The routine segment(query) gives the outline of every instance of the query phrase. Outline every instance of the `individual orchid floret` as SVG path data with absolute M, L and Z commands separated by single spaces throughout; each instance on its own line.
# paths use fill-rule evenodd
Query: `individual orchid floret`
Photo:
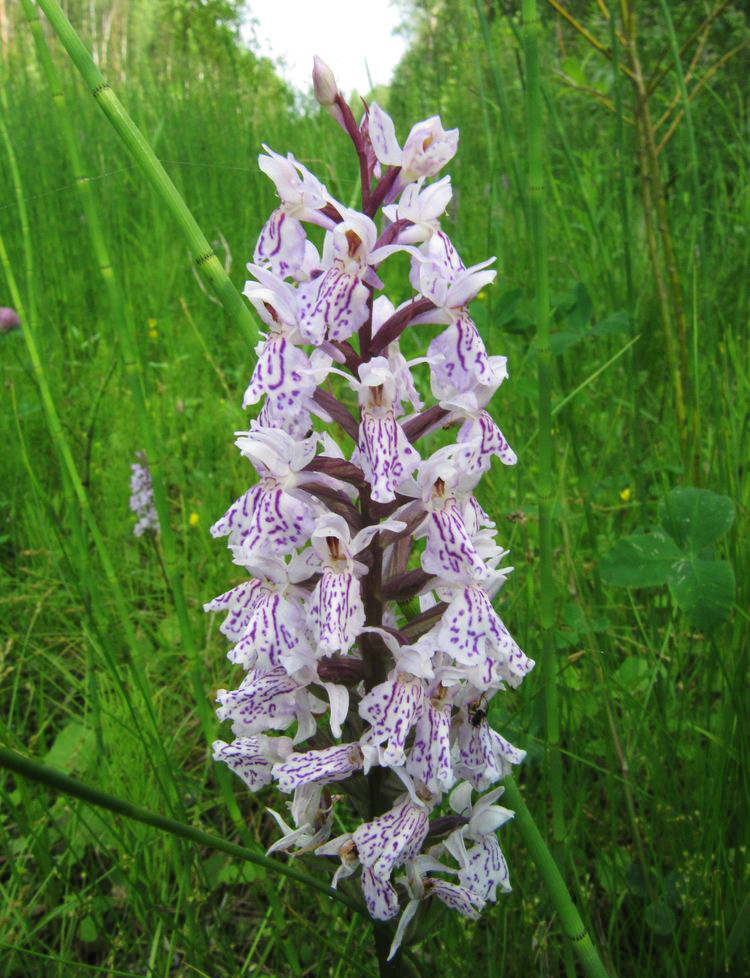
M 420 459 L 396 420 L 396 411 L 399 406 L 395 401 L 397 390 L 397 382 L 388 360 L 383 357 L 377 357 L 360 367 L 359 399 L 362 417 L 359 430 L 359 461 L 370 484 L 372 498 L 377 502 L 385 503 L 394 500 L 399 485 L 416 467 Z
M 392 119 L 374 102 L 369 111 L 369 131 L 375 154 L 381 163 L 401 168 L 400 181 L 404 184 L 422 177 L 435 176 L 455 155 L 458 144 L 458 129 L 444 131 L 439 117 L 435 116 L 413 125 L 402 150 L 398 143 Z
M 289 806 L 295 828 L 288 825 L 279 813 L 269 808 L 266 809 L 276 822 L 284 835 L 267 850 L 267 856 L 277 851 L 287 852 L 294 847 L 296 855 L 312 851 L 327 840 L 330 835 L 333 810 L 332 800 L 328 789 L 317 784 L 301 786 L 295 790 L 293 801 Z
M 214 760 L 223 762 L 242 779 L 251 791 L 256 791 L 271 783 L 273 764 L 287 756 L 292 750 L 292 740 L 287 737 L 270 737 L 263 735 L 236 738 L 231 744 L 220 740 L 215 741 L 212 746 Z
M 331 200 L 323 184 L 289 154 L 286 159 L 264 145 L 267 155 L 259 155 L 259 167 L 274 182 L 281 201 L 280 207 L 276 209 L 261 230 L 254 253 L 254 264 L 266 266 L 282 278 L 295 275 L 304 266 L 307 240 L 301 221 L 310 222 L 329 229 L 335 222 L 322 211 Z
M 282 791 L 288 792 L 308 784 L 324 784 L 347 779 L 354 771 L 361 770 L 365 763 L 364 753 L 358 743 L 338 745 L 320 750 L 315 750 L 302 753 L 292 753 L 281 763 L 274 767 L 273 775 Z
M 418 244 L 427 240 L 440 229 L 439 221 L 452 197 L 450 177 L 446 176 L 435 183 L 424 186 L 425 177 L 421 177 L 414 183 L 408 184 L 403 191 L 397 204 L 391 204 L 383 208 L 383 212 L 393 224 L 398 221 L 409 222 L 407 226 L 398 231 L 398 244 Z
M 255 428 L 237 438 L 236 443 L 243 455 L 249 459 L 262 477 L 261 481 L 243 494 L 210 529 L 213 537 L 228 536 L 229 546 L 240 548 L 237 556 L 238 562 L 247 562 L 253 554 L 283 555 L 302 545 L 310 537 L 315 515 L 321 508 L 313 497 L 299 488 L 299 473 L 314 457 L 318 440 L 313 436 L 300 442 L 279 429 Z
M 368 287 L 382 288 L 382 284 L 373 268 L 392 253 L 403 249 L 398 245 L 386 245 L 375 249 L 378 232 L 373 221 L 365 215 L 350 209 L 343 209 L 342 220 L 326 236 L 322 260 L 328 270 L 322 275 L 299 288 L 299 319 L 301 333 L 308 342 L 318 345 L 324 341 L 345 341 L 363 325 L 370 315 L 369 303 L 370 291 Z
M 452 869 L 443 865 L 432 857 L 426 855 L 416 857 L 407 867 L 407 875 L 402 878 L 410 899 L 401 916 L 389 951 L 388 960 L 392 959 L 400 947 L 409 924 L 418 910 L 420 902 L 434 895 L 448 906 L 470 919 L 478 919 L 486 901 L 480 895 L 464 885 L 459 885 L 426 874 L 430 872 L 451 873 Z
M 468 780 L 478 790 L 485 790 L 511 773 L 512 766 L 521 762 L 525 756 L 526 752 L 515 747 L 489 726 L 483 701 L 481 698 L 468 706 L 463 720 L 458 729 L 457 741 L 454 745 L 454 769 L 459 777 Z
M 467 782 L 462 782 L 450 795 L 450 805 L 455 813 L 468 819 L 468 823 L 460 827 L 448 836 L 444 845 L 459 864 L 459 879 L 462 885 L 475 893 L 484 900 L 495 901 L 498 886 L 506 893 L 511 891 L 507 863 L 500 847 L 496 833 L 498 828 L 514 816 L 514 812 L 492 803 L 503 794 L 504 788 L 495 789 L 471 804 L 472 786 Z
M 443 683 L 441 676 L 423 698 L 421 711 L 415 727 L 414 738 L 406 763 L 406 771 L 414 779 L 424 784 L 429 791 L 437 795 L 449 790 L 457 780 L 453 770 L 451 755 L 451 719 L 453 706 L 451 688 Z
M 405 750 L 406 741 L 415 722 L 421 711 L 425 693 L 425 684 L 423 680 L 408 673 L 395 670 L 386 681 L 373 687 L 360 701 L 358 709 L 359 715 L 371 725 L 363 736 L 363 743 L 377 745 L 386 744 L 381 756 L 381 763 L 388 766 L 401 767 L 406 763 Z
M 238 689 L 231 691 L 219 689 L 215 698 L 220 705 L 217 714 L 220 721 L 231 720 L 233 733 L 239 737 L 248 737 L 266 730 L 286 730 L 296 720 L 298 727 L 293 743 L 301 742 L 314 734 L 316 727 L 313 712 L 322 712 L 326 707 L 288 674 L 282 666 L 269 670 L 251 669 Z
M 137 451 L 136 456 L 137 461 L 131 464 L 130 494 L 129 505 L 131 510 L 138 518 L 133 528 L 134 535 L 140 538 L 147 530 L 157 535 L 160 530 L 159 518 L 155 506 L 151 476 L 144 453 Z
M 317 101 L 338 123 L 346 132 L 346 127 L 342 112 L 337 103 L 339 92 L 335 77 L 329 66 L 319 57 L 315 55 L 312 75 L 314 95 Z

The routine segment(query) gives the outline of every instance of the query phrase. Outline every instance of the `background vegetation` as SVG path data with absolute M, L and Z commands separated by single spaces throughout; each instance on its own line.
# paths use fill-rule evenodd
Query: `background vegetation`
M 547 228 L 553 324 L 555 642 L 558 650 L 565 799 L 564 872 L 609 966 L 622 977 L 747 975 L 748 887 L 748 490 L 750 211 L 748 171 L 747 10 L 743 3 L 578 3 L 543 8 Z M 229 681 L 224 643 L 200 605 L 235 582 L 223 545 L 210 540 L 207 527 L 247 485 L 230 434 L 247 424 L 239 403 L 252 366 L 251 352 L 197 279 L 180 234 L 124 153 L 52 37 L 48 39 L 135 343 L 135 360 L 126 356 L 95 261 L 56 111 L 20 5 L 0 3 L 0 235 L 41 350 L 41 366 L 69 445 L 116 576 L 107 579 L 52 439 L 21 333 L 0 334 L 0 672 L 3 742 L 125 798 L 236 840 L 270 844 L 276 832 L 259 799 L 222 777 L 208 756 L 211 692 Z M 370 932 L 348 911 L 301 887 L 8 776 L 0 816 L 0 976 L 374 975 Z M 449 230 L 467 264 L 498 255 L 499 283 L 477 302 L 477 318 L 490 351 L 508 355 L 511 375 L 495 400 L 494 413 L 520 458 L 513 473 L 493 468 L 479 495 L 513 554 L 516 570 L 502 594 L 502 616 L 527 653 L 538 657 L 536 362 L 525 152 L 524 77 L 516 4 L 483 0 L 418 0 L 401 5 L 411 44 L 384 99 L 403 137 L 414 119 L 438 113 L 461 133 Z M 302 108 L 264 59 L 238 45 L 239 7 L 230 0 L 72 0 L 65 6 L 101 67 L 172 176 L 238 287 L 274 194 L 255 164 L 261 143 L 296 154 L 346 203 L 356 190 L 351 152 L 330 118 Z M 668 490 L 689 485 L 731 498 L 736 517 L 713 551 L 734 566 L 738 591 L 723 625 L 683 613 L 675 589 L 614 586 L 656 579 L 617 576 L 626 557 L 606 558 L 618 540 L 657 525 Z M 515 891 L 471 926 L 448 914 L 412 958 L 424 975 L 547 975 L 565 971 L 562 938 L 543 891 L 511 826 L 503 835 Z M 193 646 L 171 600 L 160 542 L 132 537 L 128 467 L 143 441 L 129 373 L 141 381 L 167 487 Z M 532 676 L 515 698 L 516 712 L 492 717 L 530 751 L 520 776 L 528 804 L 542 826 L 549 813 L 539 681 Z M 709 496 L 700 527 L 722 506 Z M 0 275 L 0 306 L 14 304 Z M 633 36 L 644 84 L 634 79 Z M 391 272 L 395 302 L 404 279 Z M 698 608 L 716 597 L 699 589 Z

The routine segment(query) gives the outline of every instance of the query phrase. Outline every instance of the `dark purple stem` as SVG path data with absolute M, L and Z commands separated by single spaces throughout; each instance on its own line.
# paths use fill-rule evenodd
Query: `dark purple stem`
M 380 181 L 372 192 L 366 213 L 372 218 L 383 202 L 395 183 L 401 170 L 401 167 L 389 167 L 385 175 Z
M 358 430 L 359 426 L 357 421 L 338 399 L 333 395 L 318 387 L 313 396 L 313 400 L 343 428 L 356 443 L 358 440 Z
M 363 212 L 368 213 L 370 194 L 370 182 L 367 155 L 363 138 L 352 112 L 342 95 L 336 94 L 335 101 L 342 114 L 346 130 L 353 143 L 359 162 L 361 185 Z
M 408 305 L 394 313 L 381 327 L 375 337 L 370 350 L 372 356 L 378 355 L 388 344 L 397 339 L 415 317 L 436 308 L 432 301 L 424 297 L 419 299 L 415 299 Z
M 448 411 L 438 405 L 434 405 L 403 424 L 402 427 L 406 436 L 412 444 L 430 430 L 438 426 L 449 415 Z

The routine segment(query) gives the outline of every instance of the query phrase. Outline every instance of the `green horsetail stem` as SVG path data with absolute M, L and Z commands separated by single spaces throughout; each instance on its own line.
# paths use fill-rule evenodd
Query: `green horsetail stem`
M 553 905 L 559 916 L 562 928 L 579 960 L 587 978 L 609 978 L 608 973 L 570 895 L 553 856 L 543 839 L 513 777 L 509 776 L 502 781 L 505 788 L 503 800 L 515 814 L 513 822 L 518 828 L 531 857 L 545 885 Z
M 538 488 L 540 588 L 539 614 L 543 692 L 545 706 L 547 762 L 552 803 L 552 833 L 556 849 L 561 849 L 565 838 L 557 669 L 553 632 L 555 615 L 552 563 L 551 505 L 553 500 L 551 414 L 552 361 L 549 337 L 549 296 L 546 236 L 544 214 L 543 126 L 539 58 L 539 37 L 541 26 L 535 0 L 523 0 L 523 29 L 526 69 L 528 143 L 528 198 L 534 265 L 536 340 L 538 359 L 538 455 L 539 465 Z
M 226 311 L 239 327 L 248 343 L 254 346 L 258 339 L 258 330 L 253 317 L 165 169 L 101 73 L 56 0 L 37 0 L 40 6 L 95 99 L 147 179 L 173 216 L 182 230 L 197 266 L 210 282 Z
M 191 825 L 152 812 L 121 798 L 102 791 L 71 777 L 60 771 L 10 749 L 0 747 L 0 765 L 26 778 L 95 806 L 103 808 L 129 819 L 143 823 L 164 832 L 225 853 L 306 885 L 341 903 L 369 920 L 369 916 L 363 906 L 343 893 L 333 889 L 324 882 L 314 878 L 278 860 L 236 844 Z

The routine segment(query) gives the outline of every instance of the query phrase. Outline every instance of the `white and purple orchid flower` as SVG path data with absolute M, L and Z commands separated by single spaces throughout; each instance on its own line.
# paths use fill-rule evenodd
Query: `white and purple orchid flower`
M 357 154 L 362 194 L 361 211 L 340 204 L 300 162 L 266 149 L 259 164 L 276 186 L 280 203 L 260 232 L 244 294 L 267 328 L 243 401 L 256 415 L 235 443 L 258 477 L 212 528 L 213 537 L 226 537 L 235 564 L 246 576 L 204 607 L 225 614 L 219 629 L 231 643 L 228 659 L 245 672 L 236 690 L 217 690 L 218 718 L 231 724 L 234 740 L 214 743 L 214 758 L 227 764 L 253 792 L 273 784 L 293 800 L 271 813 L 282 834 L 268 851 L 305 852 L 339 860 L 332 884 L 357 873 L 368 912 L 379 921 L 399 919 L 391 951 L 396 954 L 421 903 L 434 897 L 470 919 L 510 885 L 496 831 L 513 814 L 494 803 L 503 789 L 495 787 L 525 755 L 491 725 L 491 698 L 518 686 L 535 664 L 521 652 L 492 603 L 509 572 L 492 522 L 473 494 L 491 464 L 513 465 L 517 459 L 487 406 L 508 374 L 504 356 L 489 356 L 468 311 L 472 298 L 496 277 L 491 258 L 467 268 L 439 222 L 452 196 L 449 176 L 429 182 L 456 153 L 458 132 L 445 130 L 437 117 L 415 124 L 401 148 L 391 119 L 374 103 L 357 123 L 326 65 L 316 58 L 314 84 L 318 99 L 351 138 Z M 410 254 L 412 294 L 396 307 L 386 295 L 377 269 L 398 251 Z M 413 326 L 434 336 L 423 355 L 408 361 L 400 350 L 399 335 Z M 351 831 L 329 838 L 347 796 L 357 802 L 345 817 Z M 455 441 L 436 448 L 431 433 L 450 424 L 458 429 Z M 306 235 L 308 224 L 324 229 L 320 255 Z M 437 815 L 441 842 L 424 851 Z

